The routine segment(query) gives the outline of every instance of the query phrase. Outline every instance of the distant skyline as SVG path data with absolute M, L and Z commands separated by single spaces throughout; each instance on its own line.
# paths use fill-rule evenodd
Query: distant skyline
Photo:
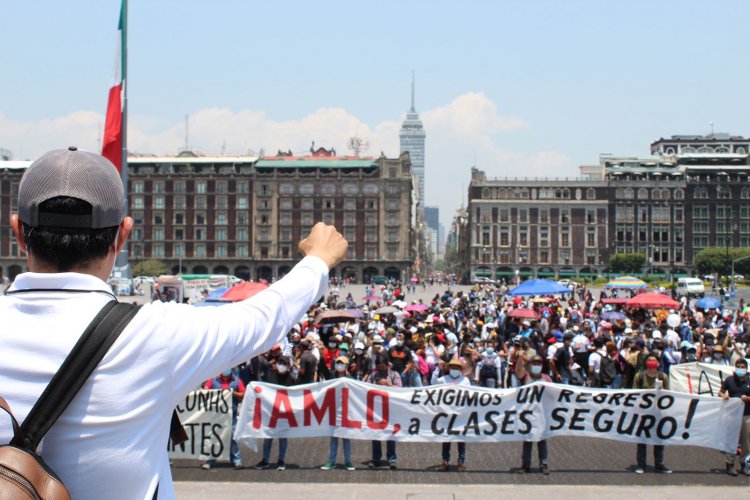
M 289 150 L 303 154 L 314 143 L 346 154 L 348 137 L 356 135 L 371 143 L 365 154 L 396 156 L 399 150 L 398 130 L 410 106 L 412 69 L 417 81 L 415 106 L 427 132 L 425 204 L 440 207 L 440 222 L 448 227 L 457 207 L 465 200 L 472 164 L 491 177 L 519 176 L 574 177 L 580 164 L 596 163 L 600 153 L 646 156 L 650 141 L 675 134 L 705 134 L 714 131 L 749 136 L 747 91 L 750 2 L 739 0 L 696 1 L 686 0 L 603 2 L 593 0 L 545 1 L 445 1 L 315 2 L 293 1 L 255 2 L 240 0 L 131 0 L 129 20 L 129 150 L 140 153 L 175 154 L 185 143 L 185 114 L 190 115 L 190 148 L 210 154 Z M 108 90 L 112 79 L 119 0 L 37 0 L 33 2 L 5 2 L 0 7 L 3 28 L 0 32 L 0 148 L 10 149 L 16 159 L 30 159 L 47 150 L 72 144 L 98 151 Z

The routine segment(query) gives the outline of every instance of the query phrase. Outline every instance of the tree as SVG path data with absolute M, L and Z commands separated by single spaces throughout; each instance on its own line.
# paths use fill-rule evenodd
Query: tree
M 617 273 L 627 273 L 631 274 L 641 272 L 646 261 L 646 256 L 642 253 L 616 253 L 610 257 L 610 263 L 609 265 L 611 270 Z
M 693 263 L 696 269 L 700 274 L 717 273 L 727 276 L 731 273 L 732 263 L 736 259 L 750 255 L 750 249 L 740 248 L 733 248 L 729 249 L 718 247 L 712 247 L 701 250 L 695 257 Z M 745 274 L 750 270 L 749 259 L 747 260 L 738 262 L 735 266 L 735 272 Z
M 166 265 L 161 261 L 156 259 L 152 259 L 139 262 L 132 266 L 132 271 L 134 276 L 158 276 L 166 273 Z

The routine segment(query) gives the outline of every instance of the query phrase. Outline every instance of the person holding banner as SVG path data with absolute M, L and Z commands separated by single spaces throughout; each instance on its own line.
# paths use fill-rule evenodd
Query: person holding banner
M 660 365 L 658 353 L 649 353 L 644 360 L 645 369 L 638 372 L 634 378 L 633 389 L 669 389 L 669 379 L 667 375 L 659 370 Z M 667 467 L 664 462 L 664 445 L 654 445 L 654 458 L 656 471 L 665 474 L 671 474 L 672 470 Z M 633 472 L 639 474 L 643 474 L 645 470 L 647 458 L 647 444 L 637 443 L 637 465 Z
M 331 470 L 336 468 L 336 462 L 338 447 L 338 438 L 331 435 L 329 445 L 329 459 L 327 463 L 320 467 L 323 470 Z M 349 362 L 348 358 L 344 356 L 339 356 L 334 361 L 333 367 L 335 378 L 352 378 L 348 374 L 347 369 Z M 347 438 L 342 438 L 345 466 L 346 470 L 354 472 L 355 468 L 351 460 L 351 441 Z
M 365 377 L 364 381 L 377 385 L 389 387 L 403 387 L 402 378 L 398 372 L 392 370 L 388 361 L 387 355 L 382 354 L 377 357 L 375 362 L 376 370 Z M 372 440 L 372 459 L 368 465 L 370 469 L 382 466 L 382 446 L 380 440 Z M 397 458 L 396 453 L 396 444 L 395 440 L 386 440 L 386 447 L 387 461 L 390 469 L 393 470 L 397 469 L 396 462 Z
M 543 358 L 537 354 L 530 358 L 528 365 L 528 371 L 523 360 L 521 360 L 516 368 L 516 372 L 521 386 L 540 381 L 547 382 L 552 382 L 551 377 L 543 372 Z M 548 452 L 547 445 L 547 440 L 539 440 L 537 446 L 540 472 L 545 475 L 549 475 L 549 467 L 547 463 Z M 524 441 L 522 455 L 522 465 L 518 472 L 525 473 L 531 473 L 531 458 L 533 442 L 529 441 Z
M 281 356 L 276 362 L 264 381 L 271 384 L 285 387 L 289 387 L 297 384 L 297 379 L 291 370 L 292 364 L 289 356 Z M 273 438 L 264 438 L 263 443 L 262 459 L 253 468 L 257 470 L 266 469 L 270 467 L 270 458 Z M 281 436 L 278 440 L 279 449 L 278 451 L 277 470 L 281 471 L 286 470 L 285 458 L 287 450 L 288 439 Z
M 204 383 L 203 388 L 207 390 L 228 390 L 232 391 L 232 434 L 237 426 L 239 404 L 245 396 L 245 386 L 241 379 L 230 368 L 222 372 L 219 376 Z M 238 443 L 232 438 L 230 449 L 230 459 L 235 470 L 241 469 L 242 465 Z M 211 459 L 202 464 L 201 469 L 208 470 L 214 466 L 216 461 Z
M 748 365 L 745 359 L 741 358 L 735 361 L 735 370 L 734 374 L 723 381 L 721 389 L 717 394 L 725 400 L 732 398 L 740 398 L 744 403 L 744 410 L 742 422 L 740 429 L 739 442 L 742 452 L 745 456 L 750 456 L 750 381 L 747 370 Z M 742 466 L 742 454 L 726 453 L 725 458 L 727 474 L 731 476 L 737 476 L 737 471 L 735 468 L 735 462 L 736 458 L 740 458 L 740 466 Z M 750 468 L 744 471 L 746 475 L 750 475 Z
M 471 382 L 463 374 L 463 367 L 459 358 L 453 358 L 445 365 L 443 361 L 438 368 L 432 374 L 432 385 L 445 384 L 470 386 Z M 442 462 L 439 468 L 443 471 L 449 471 L 450 453 L 451 442 L 444 442 L 442 445 Z M 458 454 L 458 459 L 457 468 L 459 472 L 465 471 L 466 442 L 457 442 Z M 437 374 L 443 370 L 443 366 L 447 366 L 448 372 L 441 376 Z

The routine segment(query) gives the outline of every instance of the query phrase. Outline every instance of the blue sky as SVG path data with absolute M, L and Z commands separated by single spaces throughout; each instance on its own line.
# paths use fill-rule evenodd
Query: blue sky
M 190 148 L 208 153 L 274 152 L 281 148 L 304 153 L 312 141 L 345 152 L 348 137 L 355 134 L 370 140 L 370 154 L 398 154 L 398 126 L 409 106 L 411 71 L 417 74 L 417 105 L 427 132 L 426 203 L 441 207 L 441 221 L 446 224 L 465 196 L 470 166 L 476 164 L 490 176 L 576 176 L 579 164 L 596 162 L 600 153 L 646 155 L 650 141 L 673 134 L 708 133 L 712 121 L 716 130 L 746 136 L 750 105 L 747 98 L 750 1 L 582 1 L 349 1 L 131 0 L 129 22 L 129 149 L 143 153 L 172 154 L 185 143 L 184 116 L 190 114 Z M 0 147 L 11 149 L 16 159 L 31 158 L 49 149 L 75 143 L 85 149 L 98 150 L 107 92 L 112 79 L 119 0 L 26 1 L 0 4 L 0 66 Z

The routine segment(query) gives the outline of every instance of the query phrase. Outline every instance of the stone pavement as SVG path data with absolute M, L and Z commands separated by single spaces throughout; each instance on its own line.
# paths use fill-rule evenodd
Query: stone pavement
M 630 500 L 637 498 L 647 498 L 663 500 L 689 500 L 747 498 L 750 488 L 746 483 L 741 486 L 595 486 L 561 485 L 550 486 L 536 485 L 487 485 L 475 484 L 445 485 L 417 484 L 401 485 L 385 484 L 373 485 L 330 483 L 307 484 L 291 483 L 257 483 L 249 484 L 176 482 L 175 487 L 176 498 L 180 500 L 229 500 L 248 498 L 265 498 L 319 500 L 374 500 L 384 498 L 391 500 L 450 500 L 528 498 L 553 498 L 557 500 L 579 500 L 583 499 Z

